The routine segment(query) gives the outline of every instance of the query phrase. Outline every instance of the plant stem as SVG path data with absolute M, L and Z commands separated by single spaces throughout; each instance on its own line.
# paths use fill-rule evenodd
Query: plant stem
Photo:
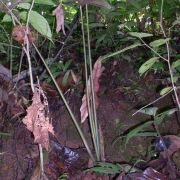
M 92 96 L 93 112 L 93 121 L 94 125 L 95 137 L 94 136 L 95 140 L 95 149 L 98 162 L 100 159 L 99 138 L 98 128 L 97 121 L 96 106 L 95 100 L 94 87 L 93 77 L 92 70 L 93 72 L 92 67 L 92 62 L 91 53 L 90 40 L 89 25 L 88 9 L 88 5 L 86 3 L 86 13 L 87 29 L 88 45 L 89 62 L 90 66 L 90 81 Z
M 89 154 L 89 155 L 93 162 L 94 161 L 95 161 L 94 157 L 91 151 L 86 139 L 85 138 L 83 133 L 75 117 L 68 104 L 63 94 L 56 81 L 50 70 L 41 54 L 35 44 L 33 42 L 33 45 L 35 49 L 42 61 L 45 67 L 53 81 L 53 82 L 55 85 L 65 105 L 73 121 L 73 122 L 75 125 L 81 138 L 82 138 L 82 140 Z

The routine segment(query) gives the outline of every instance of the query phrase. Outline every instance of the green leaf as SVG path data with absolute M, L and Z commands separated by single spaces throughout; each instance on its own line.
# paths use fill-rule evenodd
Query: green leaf
M 52 40 L 52 35 L 51 30 L 47 21 L 44 17 L 35 11 L 31 11 L 30 15 L 29 22 L 34 28 L 35 29 L 41 34 L 44 36 L 45 36 L 49 39 Z M 19 14 L 19 15 L 21 18 L 21 20 L 22 18 L 25 22 L 27 18 L 27 12 L 24 11 Z
M 35 0 L 36 5 L 37 4 L 44 5 L 55 6 L 56 4 L 51 0 Z M 28 0 L 27 2 L 31 3 L 32 0 Z
M 171 24 L 174 26 L 180 24 L 180 18 L 176 18 L 178 19 L 176 20 Z
M 104 27 L 104 24 L 100 23 L 93 23 L 89 24 L 89 27 L 92 28 L 100 27 Z
M 138 126 L 131 130 L 130 131 L 126 136 L 126 140 L 125 145 L 127 145 L 127 144 L 131 138 L 137 136 L 139 132 L 140 132 L 146 127 L 147 127 L 153 123 L 153 121 L 148 121 Z
M 167 110 L 155 116 L 154 119 L 157 124 L 160 124 L 164 118 L 169 116 L 176 112 L 177 110 L 177 108 L 173 108 L 168 110 Z
M 92 171 L 100 173 L 109 174 L 114 174 L 119 173 L 122 168 L 121 167 L 119 164 L 115 164 L 106 162 L 99 162 L 96 164 L 97 165 L 87 170 L 90 171 Z
M 92 5 L 97 6 L 108 9 L 113 9 L 113 7 L 105 0 L 98 0 L 94 1 L 87 1 L 87 4 L 91 4 Z
M 165 38 L 167 39 L 159 39 L 154 41 L 150 43 L 150 46 L 155 48 L 160 46 L 164 44 L 170 40 L 170 38 Z
M 160 94 L 161 96 L 167 93 L 172 90 L 172 87 L 167 87 L 163 88 L 160 92 Z
M 106 59 L 117 55 L 126 51 L 130 49 L 132 49 L 136 47 L 141 46 L 141 44 L 140 43 L 136 43 L 134 44 L 129 46 L 123 49 L 110 54 L 105 55 L 101 57 L 101 59 L 102 61 Z
M 139 111 L 140 112 L 146 114 L 146 115 L 155 116 L 158 109 L 157 107 L 148 107 L 150 108 L 145 108 Z
M 180 66 L 180 59 L 176 60 L 178 61 L 173 62 L 172 67 L 175 68 L 179 66 Z
M 0 131 L 0 136 L 10 136 L 10 134 L 9 133 L 1 132 Z
M 30 3 L 19 3 L 17 7 L 23 9 L 28 9 L 26 10 L 30 9 L 31 5 Z
M 138 38 L 142 38 L 154 36 L 152 34 L 146 33 L 133 32 L 129 32 L 130 35 Z
M 143 74 L 151 68 L 155 62 L 158 62 L 156 61 L 160 58 L 156 57 L 154 57 L 148 60 L 143 64 L 141 66 L 139 69 L 139 72 L 141 76 Z
M 6 14 L 5 14 L 2 20 L 2 22 L 12 22 L 12 17 L 10 15 Z
M 151 137 L 156 136 L 154 137 L 158 136 L 157 132 L 148 132 L 144 131 L 146 132 L 140 132 L 136 135 L 142 137 Z
M 96 42 L 96 49 L 99 47 L 100 43 L 104 40 L 107 35 L 108 34 L 103 34 L 99 37 L 98 38 Z

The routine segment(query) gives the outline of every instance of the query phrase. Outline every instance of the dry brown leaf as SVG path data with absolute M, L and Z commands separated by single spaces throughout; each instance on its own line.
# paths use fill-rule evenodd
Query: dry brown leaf
M 62 5 L 58 5 L 54 11 L 53 10 L 53 15 L 57 16 L 56 17 L 56 31 L 57 33 L 60 32 L 61 28 L 62 30 L 64 35 L 67 35 L 65 34 L 64 25 L 64 11 Z
M 96 107 L 97 108 L 99 104 L 98 100 L 97 93 L 99 90 L 99 79 L 101 75 L 102 71 L 101 61 L 99 58 L 95 63 L 93 68 L 92 75 L 93 82 L 94 86 L 94 91 Z M 86 119 L 88 116 L 88 111 L 87 102 L 86 93 L 85 93 L 82 99 L 82 104 L 80 109 L 81 115 L 81 123 L 83 123 Z M 90 101 L 92 101 L 92 97 L 91 86 L 90 78 L 88 81 L 88 94 Z
M 17 25 L 13 27 L 12 32 L 12 38 L 18 42 L 18 43 L 23 44 L 27 44 L 26 35 L 26 26 L 18 25 Z M 35 42 L 35 38 L 33 33 L 31 31 L 29 27 L 29 31 L 27 35 L 27 36 L 29 43 L 33 43 Z
M 48 151 L 49 143 L 49 132 L 53 134 L 54 134 L 53 127 L 51 123 L 48 121 L 50 121 L 49 118 L 48 104 L 47 99 L 43 91 L 40 87 L 36 87 L 32 98 L 32 104 L 27 109 L 27 114 L 23 119 L 23 123 L 26 125 L 27 129 L 33 132 L 35 142 L 42 145 L 42 147 L 46 148 Z

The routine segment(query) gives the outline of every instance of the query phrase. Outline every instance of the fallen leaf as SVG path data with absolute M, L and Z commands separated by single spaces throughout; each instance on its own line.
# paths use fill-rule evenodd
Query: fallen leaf
M 95 62 L 92 73 L 92 78 L 94 86 L 94 91 L 96 107 L 97 108 L 99 104 L 98 100 L 97 93 L 99 90 L 99 79 L 101 75 L 102 71 L 101 60 L 99 59 Z M 85 93 L 82 99 L 82 104 L 80 109 L 81 115 L 81 123 L 83 123 L 86 119 L 88 116 L 88 111 L 87 102 L 86 93 Z M 89 87 L 85 87 L 88 89 L 88 96 L 90 101 L 92 101 L 92 97 L 91 82 L 89 77 L 88 84 L 87 82 L 88 86 Z
M 48 104 L 47 99 L 41 88 L 42 87 L 36 87 L 32 98 L 32 104 L 27 109 L 27 115 L 23 118 L 22 122 L 26 125 L 27 129 L 33 132 L 34 138 L 34 142 L 35 142 L 42 145 L 42 147 L 46 148 L 48 151 L 49 143 L 49 132 L 53 134 L 54 134 L 53 127 L 51 123 L 49 121 L 49 117 Z
M 146 169 L 142 172 L 137 172 L 128 174 L 124 176 L 123 177 L 124 180 L 131 180 L 129 179 L 138 180 L 167 180 L 165 175 L 162 174 L 150 167 Z
M 65 34 L 64 25 L 64 11 L 62 5 L 58 5 L 54 11 L 53 10 L 53 15 L 57 16 L 56 17 L 56 31 L 57 33 L 60 32 L 61 28 L 62 30 L 64 35 L 67 35 Z

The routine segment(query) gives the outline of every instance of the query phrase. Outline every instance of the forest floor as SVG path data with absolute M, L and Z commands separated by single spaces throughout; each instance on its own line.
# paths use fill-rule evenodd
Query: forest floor
M 106 64 L 102 75 L 100 79 L 99 102 L 99 106 L 97 111 L 98 115 L 98 120 L 101 133 L 102 146 L 104 147 L 104 158 L 105 162 L 120 163 L 131 165 L 140 161 L 144 161 L 145 163 L 136 168 L 144 169 L 152 159 L 158 159 L 157 153 L 152 150 L 152 141 L 157 137 L 149 136 L 142 136 L 132 137 L 125 147 L 124 135 L 138 125 L 150 119 L 150 116 L 140 113 L 133 115 L 139 108 L 155 100 L 159 97 L 157 89 L 160 84 L 160 77 L 154 73 L 150 73 L 143 77 L 139 77 L 128 62 L 124 61 L 119 61 L 114 59 Z M 58 96 L 48 96 L 48 102 L 56 139 L 50 138 L 50 152 L 44 151 L 44 165 L 46 176 L 51 180 L 55 180 L 61 175 L 67 173 L 67 179 L 76 180 L 91 180 L 95 179 L 104 180 L 122 178 L 121 174 L 117 174 L 113 175 L 88 172 L 84 172 L 91 164 L 88 156 L 83 144 L 73 123 L 60 97 Z M 36 179 L 40 170 L 38 145 L 33 143 L 33 137 L 22 122 L 22 118 L 10 119 L 12 118 L 1 118 L 0 125 L 0 132 L 8 132 L 8 136 L 0 136 L 0 180 L 9 180 Z M 161 135 L 178 135 L 180 127 L 178 116 L 174 115 L 164 119 L 159 128 Z M 72 110 L 77 118 L 80 119 L 80 110 L 82 95 L 78 90 L 73 88 L 65 95 Z M 174 106 L 171 94 L 152 105 L 163 109 L 169 106 Z M 58 153 L 58 147 L 56 140 L 60 141 L 59 148 L 64 147 L 63 151 L 68 151 L 70 147 L 72 152 L 76 152 L 79 158 L 75 161 L 69 162 L 66 161 L 69 154 L 65 152 L 62 154 Z M 91 144 L 90 131 L 87 120 L 82 126 L 83 132 Z M 154 126 L 150 126 L 144 130 L 150 131 L 154 130 Z M 154 168 L 163 174 L 162 167 L 158 169 Z M 161 163 L 157 162 L 156 167 Z M 26 86 L 23 91 L 27 91 Z

